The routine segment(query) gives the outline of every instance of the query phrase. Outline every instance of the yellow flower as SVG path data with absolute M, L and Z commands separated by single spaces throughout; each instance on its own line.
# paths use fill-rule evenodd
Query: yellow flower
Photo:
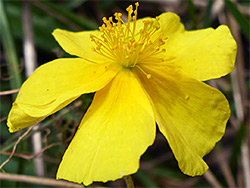
M 230 115 L 230 111 L 228 102 L 222 93 L 202 82 L 209 79 L 218 78 L 231 72 L 234 67 L 236 52 L 236 43 L 227 26 L 223 25 L 215 29 L 210 28 L 194 31 L 185 31 L 184 27 L 177 15 L 169 12 L 154 18 L 137 19 L 137 9 L 140 4 L 136 3 L 136 8 L 128 7 L 128 20 L 126 24 L 121 18 L 121 13 L 115 13 L 113 18 L 103 18 L 104 24 L 96 31 L 73 32 L 57 29 L 52 33 L 56 39 L 65 51 L 72 55 L 78 56 L 78 58 L 64 58 L 55 60 L 41 66 L 25 81 L 11 110 L 8 119 L 9 132 L 14 132 L 24 128 L 58 111 L 85 93 L 96 92 L 94 99 L 78 128 L 77 132 L 64 155 L 57 174 L 57 178 L 71 181 L 88 185 L 95 181 L 104 181 L 115 180 L 138 170 L 140 157 L 154 141 L 156 132 L 156 121 L 160 130 L 167 140 L 178 162 L 179 167 L 183 173 L 191 176 L 202 175 L 208 168 L 202 157 L 207 154 L 224 135 L 225 127 Z

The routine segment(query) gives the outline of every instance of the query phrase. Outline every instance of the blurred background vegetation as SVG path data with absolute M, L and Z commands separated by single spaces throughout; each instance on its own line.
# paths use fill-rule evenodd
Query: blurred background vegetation
M 232 114 L 227 127 L 225 135 L 212 152 L 204 158 L 211 168 L 206 174 L 200 177 L 189 177 L 181 173 L 166 140 L 158 131 L 155 142 L 142 157 L 140 169 L 136 174 L 132 175 L 136 187 L 250 187 L 249 150 L 249 108 L 250 104 L 249 95 L 250 86 L 249 75 L 249 30 L 250 4 L 248 0 L 184 0 L 152 0 L 150 1 L 140 1 L 138 18 L 147 16 L 154 17 L 164 12 L 170 11 L 178 13 L 187 30 L 198 29 L 209 27 L 215 28 L 223 23 L 229 26 L 238 44 L 238 51 L 235 71 L 230 75 L 220 79 L 210 81 L 207 83 L 221 90 L 226 96 L 230 103 Z M 1 112 L 0 139 L 0 165 L 7 160 L 19 138 L 26 132 L 28 128 L 13 134 L 9 133 L 6 124 L 7 115 L 15 98 L 17 91 L 26 78 L 25 70 L 29 68 L 24 62 L 25 40 L 33 35 L 35 54 L 34 60 L 38 66 L 57 58 L 71 56 L 63 51 L 51 35 L 52 31 L 57 28 L 66 29 L 71 31 L 94 30 L 101 24 L 103 16 L 110 16 L 115 12 L 122 12 L 126 16 L 125 10 L 127 6 L 134 3 L 134 1 L 118 1 L 114 0 L 104 1 L 83 0 L 57 1 L 40 0 L 24 1 L 14 1 L 0 0 L 0 20 L 1 46 L 0 50 L 1 68 L 1 102 L 0 106 Z M 92 101 L 93 93 L 81 97 L 76 101 L 40 123 L 38 129 L 32 130 L 18 143 L 15 153 L 10 160 L 0 171 L 0 187 L 52 187 L 59 186 L 67 188 L 68 184 L 52 184 L 48 181 L 55 179 L 57 168 L 62 156 L 74 133 L 80 121 Z M 125 187 L 123 179 L 112 182 L 105 183 L 95 183 L 89 187 Z M 41 151 L 34 153 L 31 136 L 40 132 Z M 29 177 L 41 177 L 37 183 L 26 183 Z M 36 158 L 41 162 L 43 170 L 39 169 Z M 16 176 L 12 174 L 27 175 L 24 177 Z M 74 187 L 84 187 L 78 185 Z

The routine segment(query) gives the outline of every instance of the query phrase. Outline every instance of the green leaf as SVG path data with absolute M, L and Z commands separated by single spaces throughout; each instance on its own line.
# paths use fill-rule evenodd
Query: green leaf
M 195 7 L 192 0 L 189 0 L 187 1 L 188 5 L 188 13 L 192 21 L 192 29 L 197 29 L 197 20 Z
M 238 163 L 238 158 L 240 154 L 241 148 L 243 141 L 246 136 L 247 132 L 247 126 L 243 124 L 240 124 L 240 126 L 237 133 L 235 138 L 234 141 L 233 149 L 231 158 L 230 159 L 230 167 L 233 173 L 234 172 L 235 172 L 236 167 L 237 169 Z
M 62 24 L 54 18 L 40 10 L 35 7 L 32 7 L 32 21 L 34 36 L 34 40 L 36 48 L 39 48 L 51 53 L 53 49 L 59 48 L 58 44 L 54 38 L 51 33 L 52 33 L 55 28 L 67 29 L 71 29 L 70 28 Z M 22 41 L 23 39 L 23 33 L 21 28 L 23 27 L 22 24 L 22 20 L 20 19 L 22 16 L 22 5 L 23 4 L 12 1 L 10 1 L 6 3 L 6 13 L 8 16 L 9 23 L 11 26 L 10 30 L 11 29 L 13 36 L 16 40 Z
M 86 2 L 88 0 L 72 0 L 68 1 L 62 1 L 62 2 L 61 6 L 68 10 L 73 10 L 73 9 L 78 7 Z
M 35 3 L 33 1 L 33 4 L 38 5 L 38 2 L 41 5 L 43 5 L 50 9 L 52 11 L 57 13 L 58 14 L 63 16 L 67 19 L 75 24 L 76 24 L 84 29 L 87 29 L 92 30 L 97 29 L 98 25 L 94 22 L 89 19 L 86 18 L 82 16 L 80 16 L 71 12 L 59 5 L 51 2 L 46 1 L 42 1 L 40 0 Z
M 8 65 L 8 67 L 9 75 L 14 77 L 10 80 L 11 89 L 16 89 L 20 88 L 22 81 L 21 76 L 19 70 L 19 64 L 17 55 L 14 42 L 11 31 L 10 30 L 9 23 L 7 18 L 3 1 L 0 1 L 0 28 L 1 28 L 0 32 L 2 40 L 3 46 L 5 52 Z M 15 95 L 12 96 L 15 97 Z
M 231 13 L 237 22 L 243 33 L 247 38 L 249 41 L 250 39 L 250 23 L 248 19 L 240 12 L 234 3 L 229 0 L 224 0 L 227 10 Z
M 151 187 L 158 188 L 159 186 L 152 180 L 151 179 L 143 170 L 139 170 L 134 176 L 136 179 L 140 180 L 141 184 L 143 184 L 143 186 L 147 187 Z
M 211 22 L 211 18 L 212 6 L 214 2 L 213 0 L 208 0 L 208 3 L 206 8 L 204 17 L 203 18 L 203 27 L 205 28 L 209 27 L 211 23 L 209 22 Z

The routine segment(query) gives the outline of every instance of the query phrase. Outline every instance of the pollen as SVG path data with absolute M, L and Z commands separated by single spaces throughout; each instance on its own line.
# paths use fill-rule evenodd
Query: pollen
M 102 34 L 100 36 L 90 35 L 91 41 L 95 43 L 95 46 L 91 49 L 95 52 L 115 62 L 120 64 L 125 67 L 131 68 L 135 67 L 139 67 L 139 63 L 146 63 L 159 62 L 164 61 L 159 54 L 167 52 L 163 47 L 167 38 L 160 35 L 153 35 L 160 29 L 159 16 L 154 19 L 143 20 L 139 27 L 137 27 L 137 17 L 139 4 L 137 1 L 135 4 L 135 10 L 131 4 L 126 10 L 128 13 L 127 20 L 126 24 L 124 21 L 121 13 L 115 13 L 113 17 L 106 18 L 105 16 L 103 19 L 103 24 L 98 28 Z M 150 78 L 149 74 L 147 77 Z

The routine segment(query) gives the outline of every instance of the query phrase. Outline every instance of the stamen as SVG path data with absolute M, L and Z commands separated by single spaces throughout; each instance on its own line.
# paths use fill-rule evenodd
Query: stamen
M 142 73 L 146 75 L 146 76 L 149 80 L 151 78 L 151 74 L 146 73 L 139 65 L 134 66 L 137 67 Z
M 135 4 L 136 8 L 134 12 L 133 21 L 134 25 L 133 23 L 133 32 L 132 33 L 134 37 L 136 26 L 137 17 L 139 4 L 137 1 Z
M 101 37 L 97 37 L 93 35 L 90 35 L 91 41 L 93 41 L 96 46 L 92 48 L 93 51 L 116 62 L 121 64 L 126 67 L 134 67 L 141 63 L 150 62 L 162 62 L 162 58 L 158 55 L 161 53 L 165 53 L 167 51 L 161 47 L 165 44 L 166 37 L 160 36 L 153 40 L 152 39 L 154 34 L 159 30 L 160 26 L 159 21 L 160 17 L 156 17 L 156 19 L 146 20 L 143 21 L 144 26 L 140 31 L 136 33 L 136 29 L 137 17 L 139 4 L 138 1 L 135 5 L 135 9 L 133 11 L 133 6 L 131 5 L 126 9 L 128 13 L 128 20 L 126 24 L 121 18 L 122 14 L 120 13 L 115 13 L 114 16 L 115 23 L 111 17 L 107 18 L 103 16 L 103 25 L 98 28 L 102 33 Z M 147 73 L 147 77 L 151 77 Z

